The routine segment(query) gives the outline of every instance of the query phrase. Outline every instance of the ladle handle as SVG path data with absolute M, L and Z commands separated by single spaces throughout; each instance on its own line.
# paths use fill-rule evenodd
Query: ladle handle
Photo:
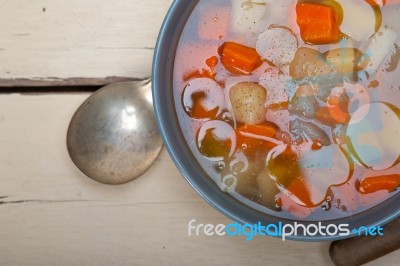
M 339 266 L 346 265 L 361 265 L 377 259 L 394 251 L 400 248 L 400 218 L 384 226 L 383 236 L 362 236 L 349 239 L 336 241 L 331 244 L 330 249 L 330 256 L 335 265 Z

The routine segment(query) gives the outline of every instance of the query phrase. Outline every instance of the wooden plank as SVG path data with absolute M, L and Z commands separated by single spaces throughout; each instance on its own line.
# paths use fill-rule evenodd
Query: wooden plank
M 11 90 L 14 88 L 18 88 L 47 87 L 57 87 L 90 86 L 102 86 L 111 84 L 115 83 L 131 81 L 138 80 L 138 78 L 128 77 L 117 77 L 94 78 L 49 78 L 31 79 L 27 78 L 7 79 L 0 79 L 0 88 L 10 88 Z
M 33 86 L 50 84 L 51 86 L 84 83 L 79 85 L 91 85 L 94 78 L 96 84 L 103 85 L 97 80 L 106 78 L 111 79 L 142 78 L 150 76 L 153 52 L 159 29 L 172 0 L 149 0 L 145 1 L 117 0 L 112 2 L 105 0 L 72 0 L 68 1 L 58 0 L 43 0 L 39 1 L 21 0 L 0 0 L 0 7 L 0 82 L 0 86 Z
M 165 150 L 154 166 L 143 176 L 132 183 L 116 187 L 99 184 L 81 175 L 75 168 L 68 156 L 65 145 L 65 134 L 70 118 L 74 111 L 88 94 L 77 95 L 44 95 L 38 96 L 0 95 L 0 104 L 2 111 L 0 117 L 0 194 L 1 198 L 0 213 L 0 264 L 9 265 L 111 265 L 202 265 L 207 264 L 260 265 L 268 261 L 276 263 L 282 259 L 272 254 L 284 255 L 289 249 L 293 252 L 292 263 L 296 257 L 310 263 L 316 260 L 320 265 L 328 264 L 327 243 L 306 244 L 312 251 L 307 253 L 305 244 L 290 242 L 282 243 L 277 239 L 259 239 L 247 243 L 243 238 L 191 237 L 187 236 L 187 223 L 194 218 L 203 223 L 229 223 L 227 219 L 203 201 L 189 186 L 176 169 Z
M 181 176 L 165 150 L 151 169 L 143 176 L 131 183 L 120 186 L 108 186 L 97 183 L 80 174 L 69 158 L 65 144 L 65 136 L 70 119 L 76 109 L 89 94 L 79 94 L 35 95 L 0 95 L 0 223 L 0 265 L 199 265 L 292 265 L 300 262 L 305 265 L 331 265 L 328 253 L 329 243 L 305 243 L 258 237 L 248 242 L 242 237 L 188 237 L 187 224 L 193 218 L 199 223 L 226 224 L 230 221 L 202 200 Z M 385 265 L 395 265 L 400 258 L 398 251 L 382 259 Z M 369 265 L 381 265 L 375 262 Z

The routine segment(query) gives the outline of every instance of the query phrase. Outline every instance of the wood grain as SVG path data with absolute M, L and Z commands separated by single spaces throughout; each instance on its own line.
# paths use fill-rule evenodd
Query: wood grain
M 0 79 L 0 92 L 8 90 L 10 91 L 17 90 L 16 87 L 21 89 L 26 88 L 29 90 L 29 88 L 37 88 L 39 87 L 44 88 L 53 87 L 54 91 L 57 91 L 58 87 L 70 87 L 77 86 L 81 87 L 86 86 L 103 86 L 115 83 L 131 81 L 137 80 L 140 78 L 128 77 L 120 77 L 112 76 L 114 77 L 90 78 L 79 77 L 71 78 L 47 78 L 33 79 L 27 78 L 5 79 Z
M 294 265 L 300 262 L 305 265 L 332 265 L 328 254 L 329 243 L 305 243 L 258 237 L 248 243 L 243 237 L 188 237 L 187 224 L 193 218 L 199 223 L 224 224 L 231 222 L 200 198 L 179 173 L 165 150 L 151 169 L 137 180 L 122 186 L 108 186 L 97 183 L 80 174 L 69 158 L 65 144 L 65 136 L 70 119 L 78 106 L 89 94 L 79 94 L 35 95 L 0 95 L 0 265 L 130 265 Z M 398 251 L 370 265 L 397 265 L 400 255 Z
M 85 1 L 77 0 L 42 0 L 38 1 L 16 0 L 0 0 L 0 86 L 30 86 L 25 81 L 32 80 L 34 84 L 78 78 L 102 79 L 108 77 L 143 78 L 150 75 L 154 47 L 160 26 L 172 0 L 148 0 L 144 1 L 130 0 L 117 0 L 112 2 L 105 0 L 89 0 Z
M 57 95 L 36 96 L 0 95 L 1 114 L 0 119 L 0 238 L 0 265 L 245 265 L 265 265 L 266 260 L 271 264 L 290 264 L 300 259 L 311 265 L 329 265 L 328 243 L 313 243 L 285 242 L 271 238 L 258 238 L 250 242 L 240 237 L 188 237 L 187 224 L 192 218 L 201 223 L 226 224 L 230 221 L 207 204 L 199 197 L 178 172 L 165 150 L 152 168 L 143 176 L 131 183 L 121 186 L 108 186 L 97 183 L 80 174 L 69 159 L 65 145 L 65 137 L 70 117 L 87 95 Z

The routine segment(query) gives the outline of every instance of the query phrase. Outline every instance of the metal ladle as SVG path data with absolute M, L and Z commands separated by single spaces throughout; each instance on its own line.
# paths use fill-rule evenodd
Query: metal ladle
M 151 87 L 151 80 L 136 82 L 128 82 L 109 85 L 92 94 L 76 111 L 70 123 L 67 134 L 67 148 L 72 160 L 81 172 L 87 176 L 99 182 L 114 185 L 126 183 L 135 179 L 147 170 L 154 162 L 162 149 L 162 141 L 157 126 L 153 110 Z

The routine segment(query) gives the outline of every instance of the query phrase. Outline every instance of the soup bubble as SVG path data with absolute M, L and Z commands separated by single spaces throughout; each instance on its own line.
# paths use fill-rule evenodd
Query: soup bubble
M 400 147 L 400 119 L 399 121 L 400 110 L 396 107 L 385 103 L 377 102 L 361 106 L 352 116 L 346 134 L 349 141 L 350 151 L 359 161 L 363 165 L 368 168 L 374 170 L 382 170 L 390 168 L 399 163 Z
M 207 122 L 201 127 L 197 137 L 197 145 L 199 150 L 204 156 L 213 161 L 220 161 L 225 159 L 229 157 L 234 153 L 236 146 L 236 135 L 234 129 L 228 124 L 222 121 L 217 120 L 213 120 Z
M 223 90 L 214 80 L 207 78 L 197 78 L 190 81 L 186 86 L 183 93 L 182 97 L 182 101 L 183 107 L 186 113 L 191 117 L 197 119 L 215 119 L 221 112 L 224 106 L 224 94 Z

